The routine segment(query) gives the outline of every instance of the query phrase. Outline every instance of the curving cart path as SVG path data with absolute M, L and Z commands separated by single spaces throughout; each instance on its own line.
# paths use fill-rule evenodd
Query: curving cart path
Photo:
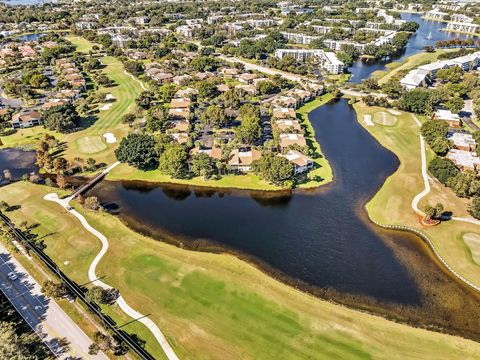
M 72 196 L 61 200 L 56 193 L 50 193 L 44 196 L 45 200 L 56 202 L 64 208 L 71 214 L 77 218 L 85 229 L 98 238 L 102 242 L 102 247 L 100 251 L 94 259 L 88 270 L 88 278 L 92 283 L 105 289 L 111 289 L 112 287 L 98 279 L 96 273 L 96 268 L 98 264 L 107 251 L 109 246 L 108 239 L 101 233 L 90 225 L 87 221 L 84 216 L 69 206 Z M 179 359 L 162 332 L 152 320 L 144 315 L 136 311 L 128 305 L 124 298 L 120 295 L 116 301 L 119 306 L 126 314 L 142 323 L 150 330 L 157 340 L 169 360 L 179 360 Z
M 429 181 L 429 177 L 427 173 L 426 155 L 425 148 L 425 142 L 421 134 L 419 134 L 420 141 L 421 163 L 421 171 L 424 185 L 424 189 L 413 198 L 411 204 L 413 210 L 418 214 L 422 216 L 425 215 L 423 211 L 419 209 L 418 204 L 422 198 L 426 196 L 430 191 L 431 189 Z M 466 222 L 478 225 L 480 225 L 480 220 L 469 217 L 457 217 L 453 216 L 450 220 Z M 413 119 L 420 128 L 421 123 L 416 116 L 412 114 Z

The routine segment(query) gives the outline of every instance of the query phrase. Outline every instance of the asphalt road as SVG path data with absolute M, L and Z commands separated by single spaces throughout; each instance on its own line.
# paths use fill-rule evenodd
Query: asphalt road
M 92 342 L 88 337 L 54 300 L 45 298 L 41 292 L 41 286 L 32 278 L 18 261 L 10 255 L 7 249 L 0 243 L 0 289 L 6 296 L 20 314 L 34 331 L 41 337 L 43 341 L 56 356 L 58 359 L 84 359 L 107 360 L 108 358 L 101 352 L 95 356 L 88 355 L 88 347 Z M 9 272 L 13 272 L 17 275 L 18 279 L 12 281 L 8 277 Z

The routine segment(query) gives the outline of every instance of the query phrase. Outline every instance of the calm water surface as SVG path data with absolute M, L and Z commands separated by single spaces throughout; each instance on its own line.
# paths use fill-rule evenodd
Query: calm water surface
M 91 191 L 98 196 L 104 205 L 113 210 L 131 227 L 161 240 L 174 238 L 188 248 L 211 250 L 225 249 L 253 261 L 278 278 L 320 296 L 412 323 L 428 326 L 480 340 L 479 297 L 453 280 L 429 254 L 429 250 L 421 240 L 409 234 L 387 231 L 374 226 L 368 220 L 362 205 L 376 193 L 387 177 L 397 169 L 399 162 L 395 155 L 381 146 L 356 120 L 354 111 L 344 99 L 315 110 L 309 114 L 319 142 L 334 171 L 334 182 L 313 193 L 298 193 L 272 197 L 243 191 L 220 191 L 179 187 L 112 182 L 102 182 Z
M 32 172 L 38 173 L 38 166 L 35 165 L 36 156 L 35 155 L 35 151 L 24 151 L 17 149 L 0 149 L 0 183 L 2 183 L 4 170 L 9 170 L 14 180 L 20 179 L 24 174 L 28 174 Z
M 402 19 L 409 21 L 416 21 L 420 26 L 416 33 L 411 37 L 405 49 L 400 55 L 388 60 L 369 63 L 360 60 L 354 63 L 348 70 L 351 72 L 352 76 L 350 82 L 359 83 L 364 79 L 369 77 L 374 71 L 385 70 L 388 63 L 392 61 L 402 62 L 405 58 L 416 54 L 423 51 L 425 46 L 434 46 L 437 41 L 455 38 L 465 39 L 469 37 L 469 35 L 442 31 L 440 30 L 446 27 L 446 23 L 445 23 L 422 19 L 421 14 L 402 14 Z M 432 39 L 427 38 L 430 33 L 431 33 Z

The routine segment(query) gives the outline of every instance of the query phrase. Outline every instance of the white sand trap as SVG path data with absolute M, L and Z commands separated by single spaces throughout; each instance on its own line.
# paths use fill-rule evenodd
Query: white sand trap
M 364 116 L 364 123 L 368 126 L 374 126 L 374 123 L 372 121 L 372 116 L 368 114 L 367 114 L 365 115 Z
M 397 116 L 402 114 L 401 113 L 401 112 L 396 110 L 390 109 L 386 110 L 393 115 Z
M 107 133 L 103 134 L 103 136 L 104 137 L 106 142 L 110 144 L 115 143 L 116 143 L 116 136 L 115 138 L 114 134 L 110 133 Z
M 112 101 L 116 100 L 115 96 L 114 96 L 110 93 L 106 94 L 106 98 L 105 96 L 106 101 Z
M 474 262 L 480 265 L 480 235 L 475 233 L 467 233 L 463 235 L 463 240 L 470 250 Z
M 112 105 L 113 104 L 106 104 L 99 108 L 100 111 L 104 111 L 109 110 Z

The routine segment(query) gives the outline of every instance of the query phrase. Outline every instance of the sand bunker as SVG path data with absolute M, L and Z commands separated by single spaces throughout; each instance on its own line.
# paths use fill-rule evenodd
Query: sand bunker
M 113 104 L 107 104 L 103 105 L 103 106 L 99 108 L 99 110 L 104 111 L 109 110 L 112 105 Z
M 401 112 L 396 110 L 390 109 L 388 109 L 388 112 L 396 116 L 401 115 Z
M 105 100 L 108 101 L 112 101 L 116 100 L 115 96 L 111 95 L 113 94 L 107 93 L 109 94 L 106 94 Z
M 102 135 L 104 136 L 102 137 L 104 137 L 106 142 L 110 144 L 116 142 L 116 137 L 111 133 L 106 133 Z
M 364 123 L 368 126 L 374 126 L 374 123 L 372 121 L 372 116 L 367 114 L 368 115 L 364 115 Z

